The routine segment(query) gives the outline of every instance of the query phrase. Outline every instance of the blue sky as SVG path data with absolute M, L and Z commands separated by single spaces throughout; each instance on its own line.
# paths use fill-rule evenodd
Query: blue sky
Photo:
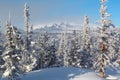
M 24 21 L 23 12 L 24 4 L 27 3 L 29 5 L 30 9 L 30 22 L 34 25 L 36 26 L 37 25 L 50 23 L 61 22 L 67 21 L 68 22 L 80 23 L 83 18 L 84 15 L 88 15 L 91 23 L 94 23 L 100 19 L 100 13 L 99 15 L 100 5 L 99 0 L 0 0 L 0 19 L 2 27 L 4 27 L 7 19 L 8 21 L 8 16 L 9 12 L 11 13 L 11 17 L 12 23 L 13 25 L 17 26 L 22 29 L 24 28 Z M 106 4 L 108 7 L 108 13 L 110 13 L 113 15 L 110 18 L 116 26 L 120 26 L 120 0 L 109 0 L 107 4 Z

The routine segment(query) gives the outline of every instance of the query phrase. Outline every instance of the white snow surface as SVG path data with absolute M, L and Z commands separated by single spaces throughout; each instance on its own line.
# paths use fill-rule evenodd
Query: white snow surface
M 109 74 L 109 71 L 110 73 L 110 75 L 106 78 L 100 78 L 94 70 L 86 69 L 79 68 L 67 67 L 69 68 L 65 67 L 60 67 L 62 68 L 51 68 L 39 70 L 34 71 L 24 74 L 26 75 L 21 76 L 21 80 L 120 80 L 120 73 L 117 73 L 115 70 L 112 75 L 112 72 L 110 72 L 109 68 L 108 70 L 109 70 L 107 74 Z M 4 80 L 6 79 L 1 79 Z
M 110 79 L 114 80 L 117 80 L 118 78 L 114 76 L 110 75 L 107 75 L 109 76 L 105 79 L 112 80 Z

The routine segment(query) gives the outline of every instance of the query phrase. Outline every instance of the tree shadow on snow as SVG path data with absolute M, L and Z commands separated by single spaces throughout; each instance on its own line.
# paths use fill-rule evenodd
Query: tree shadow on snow
M 40 71 L 39 75 L 40 74 L 39 78 L 40 76 L 41 78 L 41 80 L 71 80 L 69 79 L 73 78 L 78 75 L 82 75 L 86 73 L 93 71 L 91 70 L 80 68 L 68 67 L 64 67 L 62 68 L 55 68 L 47 69 Z
M 58 68 L 50 68 L 39 70 L 34 71 L 30 72 L 23 76 L 22 76 L 21 80 L 70 80 L 78 75 L 82 75 L 86 73 L 93 71 L 92 70 L 80 68 L 68 67 L 62 67 Z

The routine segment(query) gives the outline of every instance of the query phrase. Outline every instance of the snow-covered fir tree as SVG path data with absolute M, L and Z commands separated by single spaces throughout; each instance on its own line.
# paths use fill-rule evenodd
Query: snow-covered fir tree
M 114 65 L 120 67 L 120 47 L 119 46 L 120 46 L 120 32 L 117 32 L 117 31 L 115 32 L 115 37 L 114 37 L 114 40 L 117 42 L 114 42 L 114 46 L 115 46 L 114 48 L 115 49 L 114 52 L 116 52 L 116 54 L 114 54 L 114 57 L 113 60 L 116 60 L 114 61 L 115 64 Z M 118 47 L 116 48 L 116 47 Z M 116 45 L 116 46 L 115 45 Z
M 69 54 L 70 49 L 69 51 L 70 47 L 70 41 L 68 39 L 67 29 L 66 26 L 64 26 L 65 28 L 64 32 L 62 32 L 60 37 L 59 38 L 59 43 L 57 53 L 57 65 L 60 66 L 68 67 L 69 65 L 69 60 L 68 62 Z
M 108 56 L 110 60 L 110 63 L 115 62 L 117 59 L 119 52 L 119 37 L 117 36 L 119 36 L 115 30 L 114 29 L 110 29 L 112 30 L 109 30 L 107 36 L 108 34 L 108 40 L 107 49 L 109 50 L 108 53 L 109 53 Z
M 71 43 L 69 44 L 71 44 L 69 53 L 69 57 L 68 62 L 69 60 L 68 64 L 69 62 L 69 66 L 77 67 L 80 66 L 80 56 L 78 50 L 79 49 L 78 46 L 79 48 L 78 43 L 78 39 L 77 34 L 75 29 L 73 32 L 72 40 L 71 38 Z
M 29 30 L 30 26 L 29 17 L 30 16 L 29 11 L 29 7 L 26 3 L 24 6 L 24 17 L 25 21 L 26 33 L 26 39 L 25 44 L 26 42 L 25 47 L 28 51 L 29 49 L 30 44 L 29 37 Z
M 11 22 L 7 22 L 6 27 L 6 33 L 7 43 L 6 44 L 4 53 L 2 55 L 3 60 L 5 61 L 4 65 L 2 65 L 2 68 L 4 68 L 3 77 L 8 77 L 8 80 L 20 80 L 19 75 L 23 73 L 24 70 L 22 65 L 20 64 L 21 58 L 21 50 L 19 49 L 17 44 L 19 43 L 20 39 L 20 38 L 19 34 L 16 34 L 17 30 L 16 32 L 17 29 L 13 26 L 12 27 Z
M 55 50 L 56 52 L 55 46 L 51 44 L 50 38 L 47 32 L 42 33 L 39 37 L 38 42 L 39 49 L 36 55 L 37 55 L 38 59 L 38 67 L 37 65 L 38 69 L 50 67 L 54 65 L 55 63 Z
M 67 29 L 65 25 L 65 29 L 63 39 L 64 42 L 62 43 L 64 43 L 63 48 L 63 55 L 64 67 L 68 67 L 68 53 L 69 55 L 68 48 L 68 44 L 67 33 Z
M 92 55 L 90 54 L 91 50 L 90 45 L 91 45 L 90 40 L 91 40 L 89 34 L 90 34 L 89 21 L 87 16 L 84 17 L 84 21 L 83 34 L 83 45 L 80 46 L 83 46 L 81 50 L 80 55 L 81 59 L 80 57 L 81 61 L 80 59 L 80 66 L 85 68 L 89 68 L 92 67 Z
M 37 65 L 36 63 L 37 61 L 36 57 L 34 56 L 35 52 L 33 46 L 33 44 L 31 44 L 32 42 L 33 26 L 33 25 L 30 24 L 29 17 L 30 16 L 29 11 L 29 7 L 26 3 L 24 6 L 24 17 L 25 21 L 26 33 L 26 37 L 23 51 L 23 59 L 22 57 L 23 61 L 23 63 L 26 65 L 24 67 L 26 68 L 26 72 L 28 72 L 35 68 Z
M 2 64 L 3 65 L 4 64 L 4 60 L 2 58 L 2 56 L 1 56 L 4 50 L 4 45 L 3 47 L 4 44 L 2 38 L 1 25 L 0 26 L 0 40 L 1 38 L 0 43 L 0 69 Z M 1 68 L 0 70 L 2 70 Z M 1 22 L 0 21 L 0 23 L 1 23 Z
M 107 18 L 111 15 L 107 13 L 107 6 L 106 8 L 105 3 L 108 1 L 106 0 L 100 0 L 101 6 L 100 15 L 101 13 L 101 28 L 98 29 L 100 29 L 99 33 L 100 31 L 100 37 L 99 41 L 100 39 L 99 44 L 101 48 L 99 50 L 101 51 L 97 52 L 101 55 L 98 56 L 98 61 L 96 62 L 98 67 L 99 67 L 100 77 L 105 77 L 105 69 L 106 65 L 110 64 L 110 58 L 109 54 L 110 56 L 110 52 L 112 48 L 112 47 L 109 46 L 113 44 L 109 42 L 111 42 L 110 39 L 111 41 L 110 37 L 113 37 L 111 35 L 111 31 L 109 35 L 109 29 L 112 25 L 113 28 L 115 26 L 110 22 L 112 21 Z M 112 43 L 114 41 L 113 39 Z
M 59 39 L 58 48 L 56 53 L 58 54 L 56 54 L 57 58 L 57 62 L 56 63 L 58 67 L 59 65 L 59 67 L 64 65 L 64 59 L 63 52 L 64 54 L 63 49 L 63 45 L 64 45 L 63 41 L 64 43 L 63 38 L 64 34 L 62 33 L 61 32 Z
M 89 25 L 89 20 L 88 16 L 86 16 L 84 17 L 84 21 L 83 34 L 83 42 L 84 40 L 83 48 L 86 49 L 90 49 L 90 39 L 89 32 L 90 32 L 89 28 L 90 30 Z

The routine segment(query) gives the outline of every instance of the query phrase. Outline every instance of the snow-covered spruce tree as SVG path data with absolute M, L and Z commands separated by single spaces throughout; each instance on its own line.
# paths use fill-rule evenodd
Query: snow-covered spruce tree
M 54 65 L 55 61 L 54 58 L 55 60 L 55 50 L 56 52 L 54 45 L 51 45 L 50 37 L 49 36 L 47 32 L 43 32 L 45 33 L 42 33 L 39 37 L 38 43 L 39 49 L 36 55 L 38 58 L 38 66 L 37 67 L 38 69 L 50 67 Z
M 114 54 L 114 59 L 113 57 L 114 62 L 113 60 L 115 66 L 120 67 L 120 46 L 119 48 L 120 44 L 120 32 L 116 31 L 115 33 L 116 33 L 114 37 L 115 42 L 116 41 L 114 45 L 113 45 L 115 49 L 114 52 L 117 54 Z M 117 47 L 117 48 L 116 49 L 116 47 Z
M 71 45 L 71 34 L 70 36 L 68 32 L 67 34 L 67 29 L 63 32 L 65 33 L 61 33 L 61 34 L 58 47 L 57 54 L 57 65 L 60 66 L 68 67 L 69 66 L 69 62 L 70 56 L 69 55 L 70 51 L 71 47 L 70 49 Z
M 93 64 L 93 68 L 97 71 L 99 71 L 99 67 L 100 59 L 101 45 L 100 41 L 101 37 L 99 34 L 100 34 L 99 28 L 98 30 L 97 30 L 92 34 L 96 34 L 92 37 L 92 44 L 91 51 Z
M 68 52 L 69 54 L 68 49 L 68 44 L 67 33 L 67 29 L 65 25 L 65 29 L 66 28 L 64 33 L 63 40 L 64 41 L 63 44 L 64 42 L 63 49 L 63 57 L 64 63 L 64 67 L 68 67 Z
M 73 32 L 73 36 L 72 37 L 70 49 L 69 54 L 69 59 L 68 60 L 69 66 L 77 67 L 80 66 L 80 58 L 78 50 L 79 49 L 78 46 L 79 48 L 78 43 L 78 39 L 77 34 L 75 29 Z
M 108 44 L 107 46 L 108 42 L 108 37 L 109 39 L 108 34 L 108 30 L 111 26 L 114 27 L 112 23 L 110 22 L 112 21 L 107 18 L 111 15 L 107 13 L 107 6 L 106 8 L 105 3 L 108 1 L 106 0 L 100 0 L 101 4 L 101 9 L 100 13 L 101 15 L 101 30 L 100 28 L 101 32 L 101 50 L 100 54 L 101 52 L 100 59 L 100 66 L 99 64 L 100 68 L 99 70 L 100 74 L 100 77 L 103 77 L 101 78 L 105 77 L 105 66 L 106 64 L 104 63 L 108 62 L 109 58 L 107 55 L 109 55 L 108 48 Z
M 2 58 L 2 56 L 1 56 L 4 50 L 3 42 L 4 41 L 0 40 L 0 72 L 2 69 L 1 70 L 1 65 L 5 64 L 4 63 L 4 60 Z M 0 27 L 0 39 L 2 39 L 2 37 L 1 26 Z
M 105 60 L 106 58 L 105 63 L 105 67 L 108 67 L 106 66 L 111 67 L 114 69 L 113 65 L 114 66 L 115 65 L 119 65 L 115 63 L 118 59 L 119 55 L 118 57 L 119 53 L 119 39 L 118 35 L 119 37 L 117 30 L 116 32 L 115 28 L 110 28 L 106 30 L 106 34 L 105 34 L 107 39 L 106 44 L 106 54 L 104 54 Z M 94 64 L 95 62 L 94 67 L 95 68 L 97 69 L 95 70 L 99 70 L 100 62 L 101 59 L 100 56 L 101 49 L 100 49 L 102 41 L 100 41 L 101 39 L 101 35 L 97 36 L 97 38 L 98 40 L 94 42 L 96 46 L 93 47 L 92 53 L 95 53 L 93 54 L 94 58 Z M 95 37 L 94 38 L 95 40 Z
M 14 26 L 12 26 L 13 32 L 14 37 L 13 35 L 14 40 L 13 40 L 16 46 L 16 49 L 20 49 L 21 50 L 24 44 L 22 38 L 21 34 L 18 29 Z
M 53 40 L 53 43 L 49 42 L 52 43 L 50 45 L 49 52 L 51 55 L 51 60 L 48 67 L 56 67 L 57 65 L 56 64 L 57 60 L 56 51 L 57 51 L 56 46 L 56 44 Z
M 29 34 L 29 30 L 30 26 L 29 17 L 30 16 L 29 11 L 29 7 L 26 3 L 24 6 L 24 17 L 25 21 L 26 33 L 26 37 L 25 44 L 26 42 L 25 47 L 28 51 L 30 49 L 30 45 Z
M 109 59 L 109 63 L 107 64 L 112 65 L 112 63 L 116 61 L 118 58 L 119 52 L 120 54 L 119 49 L 119 42 L 120 44 L 119 40 L 119 36 L 117 32 L 116 33 L 115 29 L 110 29 L 107 34 L 108 38 L 108 42 L 107 46 L 108 52 L 110 54 L 107 55 Z
M 3 68 L 6 70 L 4 71 L 2 76 L 4 77 L 8 77 L 8 80 L 20 80 L 19 75 L 24 71 L 22 67 L 23 67 L 20 63 L 21 57 L 21 53 L 20 48 L 19 50 L 17 45 L 20 40 L 20 37 L 18 35 L 20 34 L 16 34 L 16 28 L 13 27 L 10 22 L 8 24 L 7 22 L 6 29 L 6 33 L 7 43 L 5 47 L 6 47 L 6 48 L 3 54 L 2 53 L 2 57 L 5 62 L 4 66 L 3 64 L 2 67 Z
M 89 35 L 90 31 L 88 25 L 89 27 L 89 21 L 87 16 L 84 17 L 84 22 L 83 35 L 83 45 L 80 45 L 84 47 L 81 49 L 80 56 L 81 57 L 80 60 L 81 58 L 80 62 L 80 66 L 85 68 L 89 68 L 92 67 L 92 57 L 90 53 L 91 49 L 90 48 L 90 36 Z
M 59 43 L 56 56 L 57 56 L 56 66 L 57 65 L 59 67 L 64 65 L 64 61 L 63 52 L 64 54 L 63 49 L 63 44 L 64 46 L 63 40 L 63 36 L 64 34 L 62 32 L 59 38 Z
M 29 41 L 32 42 L 33 40 L 33 26 L 32 24 L 30 29 L 29 36 Z M 31 42 L 30 44 L 32 45 Z
M 89 32 L 90 32 L 89 27 L 89 20 L 88 16 L 86 16 L 84 17 L 84 21 L 83 34 L 83 40 L 84 42 L 83 47 L 84 49 L 90 48 L 90 44 L 89 41 L 90 43 Z M 89 49 L 89 50 L 90 50 L 91 49 Z
M 114 27 L 114 29 L 112 28 L 111 30 L 111 28 L 107 30 L 107 34 L 106 35 L 107 39 L 106 50 L 107 48 L 106 53 L 108 55 L 104 55 L 108 58 L 106 58 L 107 60 L 106 61 L 107 63 L 105 64 L 114 69 L 115 69 L 114 66 L 119 66 L 119 61 L 120 63 L 119 59 L 120 51 L 119 45 L 120 47 L 119 43 L 120 43 L 119 39 L 119 35 L 117 31 L 116 31 Z M 113 25 L 112 24 L 112 26 L 113 26 Z
M 31 45 L 32 39 L 33 30 L 32 32 L 33 25 L 32 27 L 30 24 L 29 17 L 30 16 L 29 11 L 29 7 L 26 3 L 24 6 L 24 14 L 25 22 L 26 32 L 26 36 L 25 43 L 23 51 L 23 58 L 22 59 L 24 64 L 25 64 L 24 68 L 25 66 L 26 72 L 28 72 L 35 68 L 37 64 L 36 63 L 37 60 L 35 56 L 34 55 L 35 52 L 32 43 Z M 31 26 L 31 30 L 30 27 L 30 26 Z
M 82 46 L 84 42 L 83 39 L 83 30 L 81 29 L 82 30 L 77 30 L 79 31 L 77 37 L 78 35 L 78 43 L 79 49 L 82 49 L 84 47 Z

